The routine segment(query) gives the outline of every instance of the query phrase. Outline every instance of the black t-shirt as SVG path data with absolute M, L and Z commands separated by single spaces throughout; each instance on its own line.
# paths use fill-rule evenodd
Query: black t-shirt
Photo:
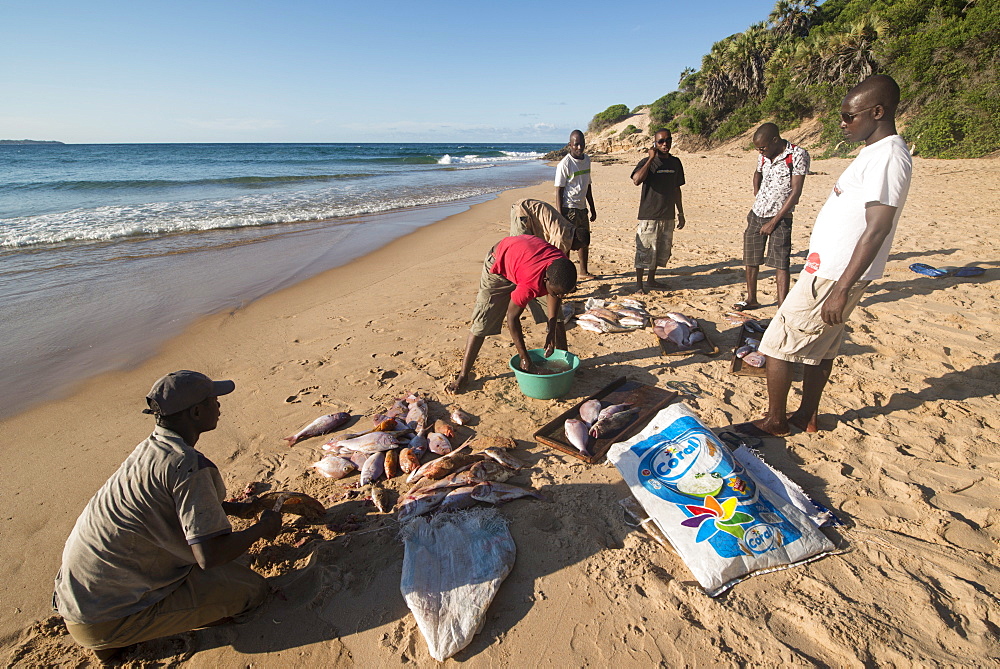
M 638 220 L 663 220 L 674 219 L 676 202 L 675 197 L 677 189 L 685 183 L 683 169 L 681 162 L 675 155 L 669 155 L 665 158 L 658 155 L 653 158 L 653 163 L 645 180 L 642 184 L 642 190 L 638 216 Z M 632 176 L 645 165 L 649 158 L 643 158 L 632 172 Z

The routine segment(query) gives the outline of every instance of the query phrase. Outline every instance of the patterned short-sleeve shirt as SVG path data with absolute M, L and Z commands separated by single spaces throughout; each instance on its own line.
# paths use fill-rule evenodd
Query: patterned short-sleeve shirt
M 762 155 L 758 157 L 756 171 L 762 173 L 762 180 L 753 207 L 753 212 L 760 217 L 775 216 L 792 192 L 791 179 L 792 175 L 807 175 L 810 164 L 809 154 L 799 146 L 786 142 L 786 147 L 773 161 Z

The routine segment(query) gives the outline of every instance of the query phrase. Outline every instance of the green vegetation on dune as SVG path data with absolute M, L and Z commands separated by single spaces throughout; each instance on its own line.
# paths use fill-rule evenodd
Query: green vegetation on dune
M 827 155 L 844 155 L 854 147 L 843 142 L 837 115 L 845 91 L 873 73 L 889 73 L 900 85 L 903 99 L 900 107 L 904 136 L 920 155 L 931 157 L 977 157 L 1000 150 L 1000 81 L 997 64 L 1000 54 L 1000 0 L 844 0 L 779 0 L 766 20 L 714 44 L 697 71 L 688 67 L 681 76 L 678 88 L 650 104 L 650 134 L 663 127 L 716 143 L 730 139 L 765 121 L 772 120 L 784 129 L 798 125 L 803 118 L 816 117 L 822 120 L 822 139 Z M 595 116 L 590 129 L 604 128 L 627 115 L 626 105 L 616 105 Z M 612 121 L 612 110 L 626 113 Z

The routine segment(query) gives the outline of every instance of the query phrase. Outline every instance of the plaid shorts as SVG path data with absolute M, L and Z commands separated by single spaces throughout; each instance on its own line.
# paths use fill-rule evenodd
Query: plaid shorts
M 673 235 L 675 227 L 675 219 L 667 219 L 663 220 L 639 220 L 636 235 L 636 247 L 634 268 L 639 269 L 653 269 L 666 266 L 671 256 Z
M 581 247 L 588 247 L 590 244 L 590 227 L 589 214 L 587 209 L 573 208 L 561 208 L 561 214 L 569 220 L 576 228 L 576 237 L 579 241 Z
M 744 233 L 743 248 L 745 266 L 760 266 L 764 260 L 766 246 L 767 256 L 766 265 L 779 270 L 788 270 L 790 265 L 791 245 L 792 217 L 788 216 L 781 219 L 771 234 L 766 236 L 759 234 L 761 227 L 770 221 L 772 217 L 762 217 L 757 215 L 751 210 L 747 216 L 748 225 Z

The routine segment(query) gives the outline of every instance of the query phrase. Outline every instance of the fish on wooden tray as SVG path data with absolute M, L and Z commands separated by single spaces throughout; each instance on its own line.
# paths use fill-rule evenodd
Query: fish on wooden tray
M 284 438 L 290 447 L 302 440 L 329 433 L 342 426 L 350 420 L 350 414 L 343 412 L 339 412 L 322 416 L 316 419 L 304 427 L 294 434 Z
M 590 429 L 589 435 L 595 438 L 602 438 L 608 435 L 615 433 L 631 423 L 636 419 L 640 412 L 640 408 L 636 407 L 615 413 L 598 420 Z
M 601 401 L 596 399 L 592 399 L 583 403 L 580 407 L 579 411 L 580 419 L 591 425 L 598 420 L 599 414 L 603 407 Z
M 570 418 L 565 421 L 564 430 L 567 438 L 573 446 L 577 448 L 581 454 L 588 456 L 592 456 L 589 446 L 590 442 L 589 425 L 584 421 L 580 419 Z

